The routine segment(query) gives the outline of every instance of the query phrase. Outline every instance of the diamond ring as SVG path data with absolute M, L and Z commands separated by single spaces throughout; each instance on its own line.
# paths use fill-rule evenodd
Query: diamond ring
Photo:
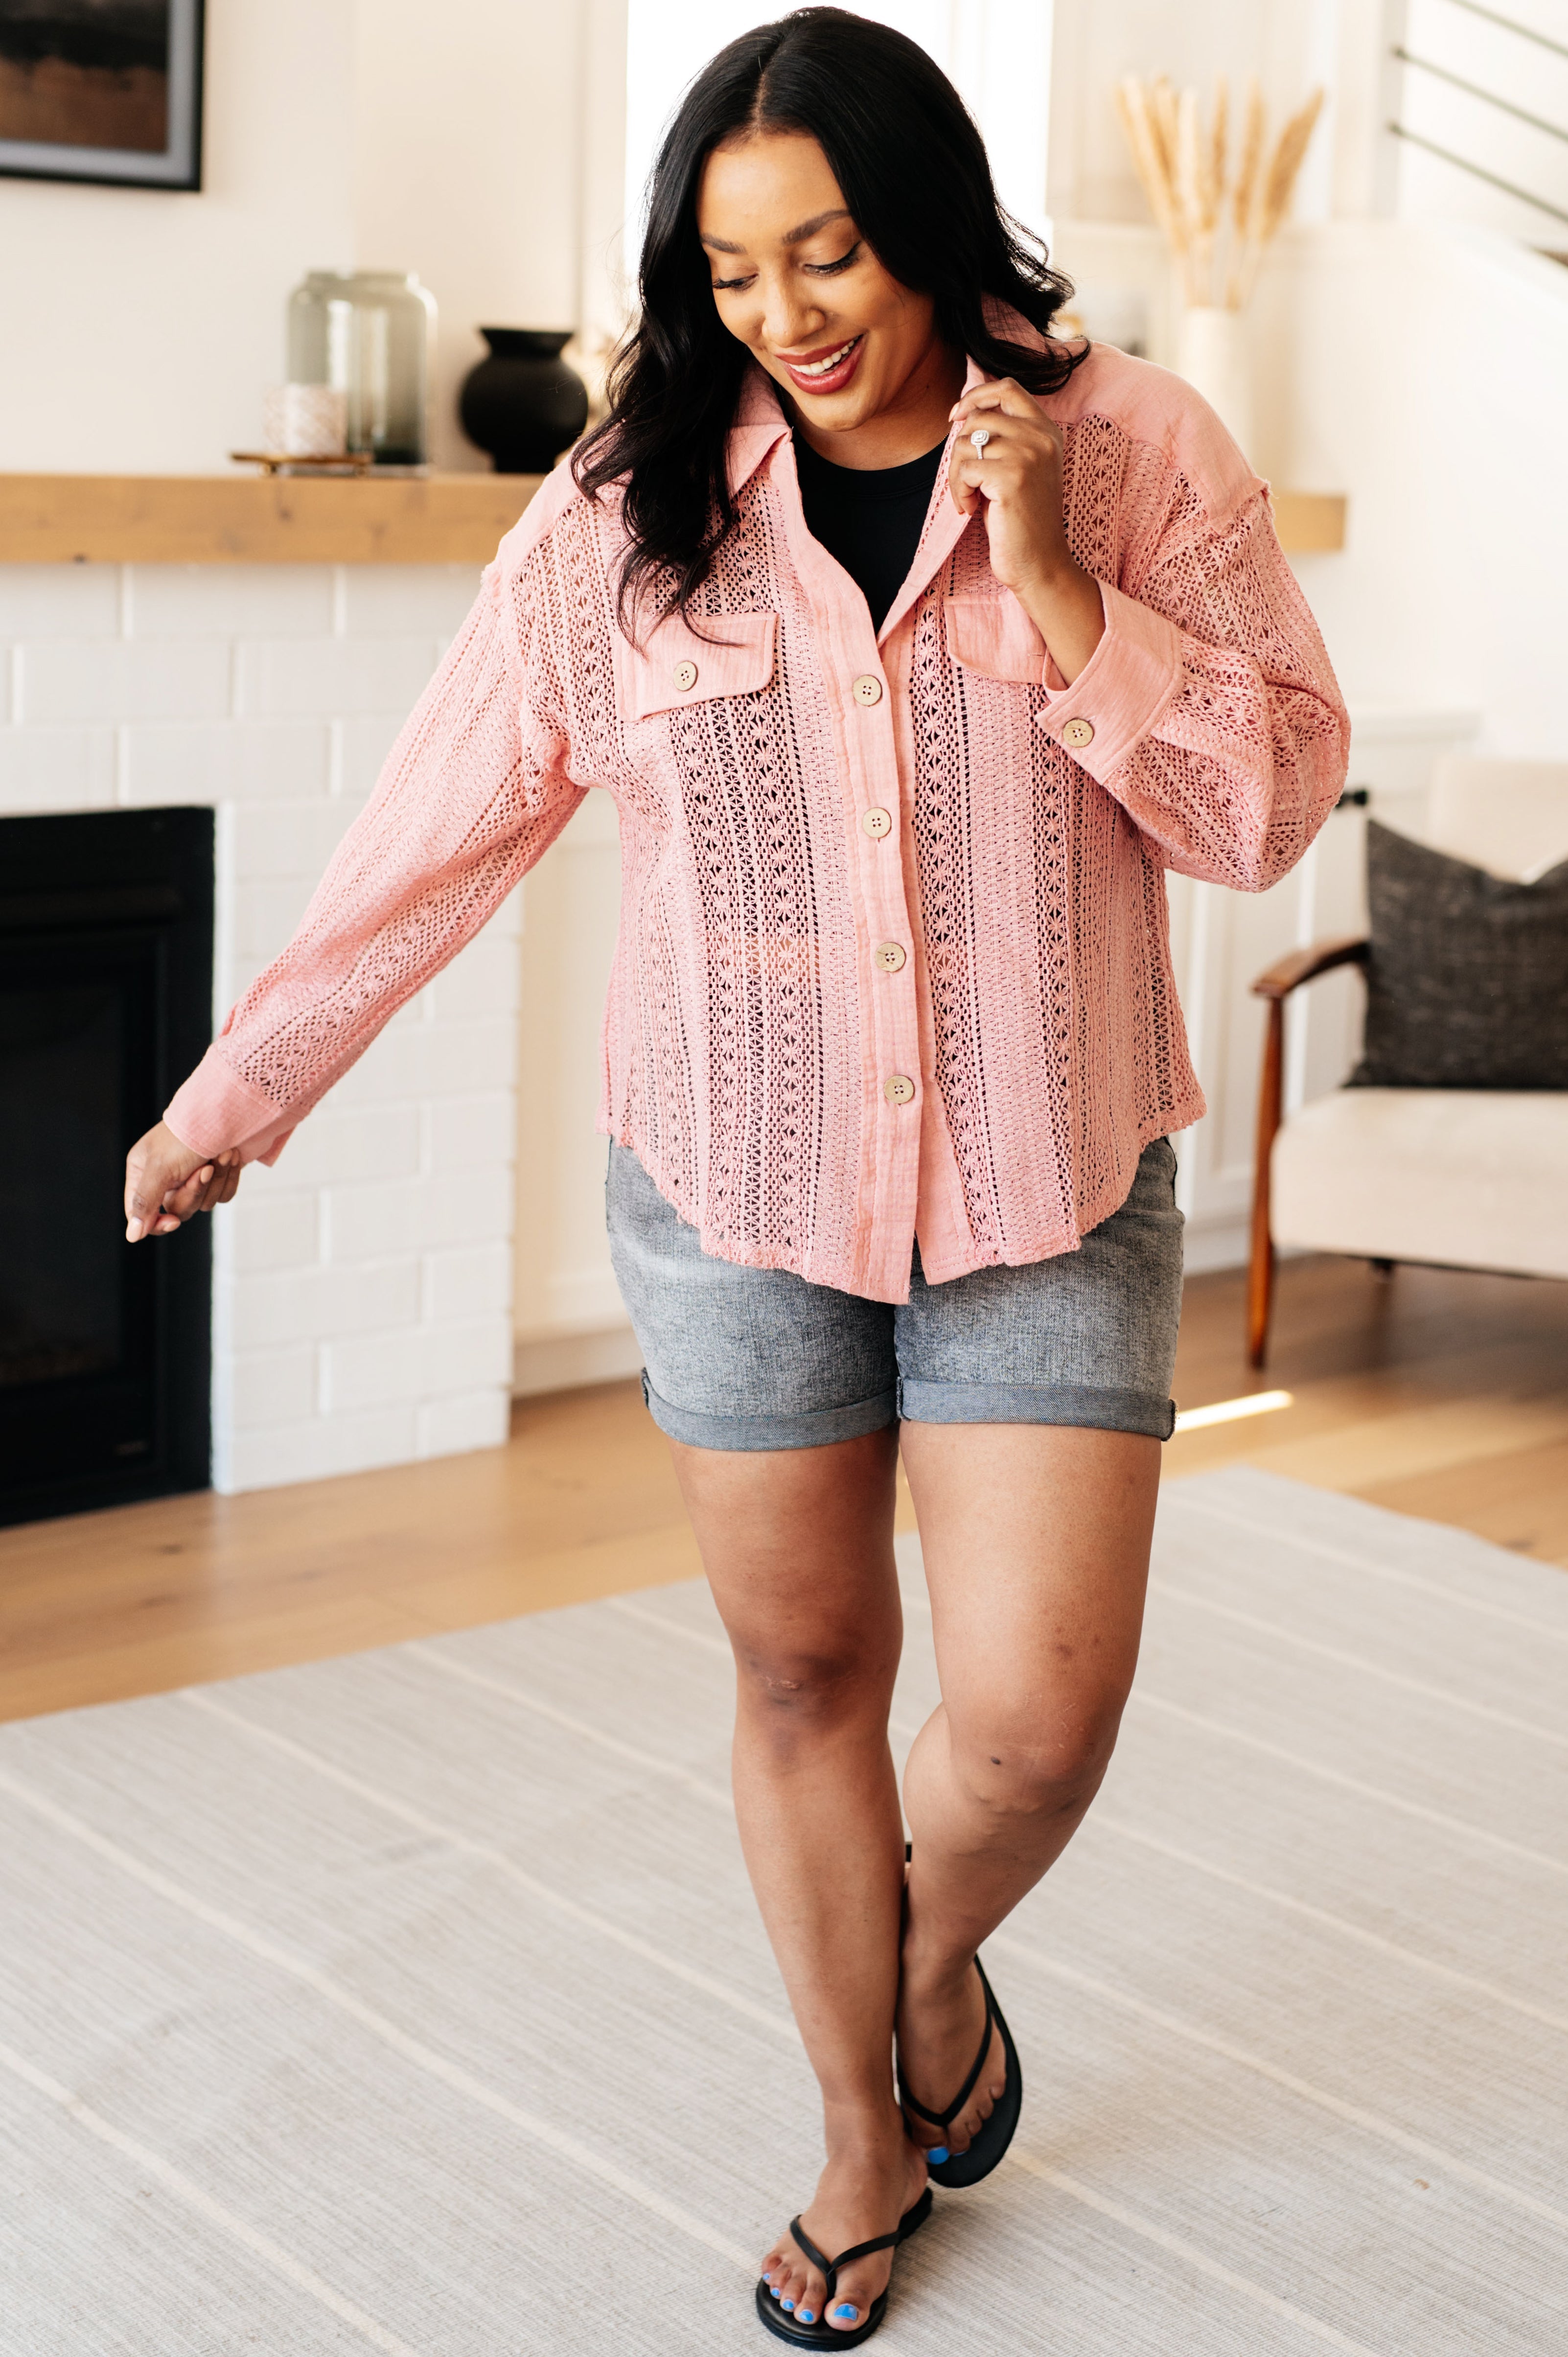
M 988 429 L 981 428 L 972 432 L 969 437 L 972 446 L 979 456 L 983 457 L 985 447 L 992 437 Z

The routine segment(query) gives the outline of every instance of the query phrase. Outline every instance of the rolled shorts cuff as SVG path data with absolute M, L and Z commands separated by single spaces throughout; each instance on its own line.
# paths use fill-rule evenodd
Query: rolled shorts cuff
M 759 1451 L 809 1448 L 854 1438 L 886 1427 L 896 1420 L 897 1394 L 894 1386 L 865 1399 L 823 1410 L 786 1415 L 736 1416 L 683 1409 L 662 1398 L 652 1387 L 645 1370 L 641 1377 L 644 1400 L 656 1425 L 671 1439 L 691 1446 L 726 1451 Z
M 947 1424 L 1014 1423 L 1081 1426 L 1145 1435 L 1168 1440 L 1174 1429 L 1176 1406 L 1173 1399 L 1151 1393 L 1069 1385 L 1038 1386 L 972 1384 L 900 1379 L 897 1387 L 897 1415 L 903 1420 Z

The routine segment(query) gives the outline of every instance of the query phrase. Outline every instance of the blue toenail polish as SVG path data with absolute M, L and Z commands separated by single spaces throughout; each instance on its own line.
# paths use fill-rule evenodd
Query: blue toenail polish
M 798 2319 L 807 2324 L 811 2324 L 815 2320 L 814 2312 L 805 2309 L 800 2309 L 798 2313 Z
M 832 2312 L 838 2317 L 853 2320 L 858 2316 L 858 2309 L 854 2306 L 846 2303 L 839 2305 Z
M 795 2303 L 789 2299 L 782 2299 L 781 2306 L 785 2310 L 793 2312 Z
M 942 2165 L 950 2157 L 949 2148 L 943 2145 L 927 2149 L 926 2157 L 929 2165 Z

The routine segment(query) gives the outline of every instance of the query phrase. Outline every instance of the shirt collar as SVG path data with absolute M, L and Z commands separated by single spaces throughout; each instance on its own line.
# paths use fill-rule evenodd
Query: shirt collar
M 731 494 L 734 498 L 755 475 L 777 443 L 791 431 L 772 381 L 755 361 L 747 366 L 727 445 L 727 469 Z

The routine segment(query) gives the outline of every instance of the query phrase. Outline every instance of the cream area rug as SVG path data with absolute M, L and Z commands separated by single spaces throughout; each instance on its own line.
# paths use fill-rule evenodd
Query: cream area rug
M 756 2258 L 810 2190 L 818 2163 L 813 2089 L 747 1889 L 727 1789 L 732 1668 L 705 1589 L 680 1586 L 309 1666 L 0 1727 L 0 2349 L 8 2356 L 502 2357 L 547 2350 L 598 2357 L 764 2356 L 751 2300 Z M 1568 2350 L 1568 1576 L 1446 1530 L 1236 1469 L 1165 1491 L 1144 1664 L 1106 1790 L 1064 1860 L 987 1950 L 1026 2061 L 1026 2105 L 1014 2156 L 983 2190 L 946 2195 L 898 2264 L 882 2357 L 1509 2357 Z M 936 1695 L 918 1545 L 900 1543 L 910 1631 L 895 1724 L 904 1744 Z

